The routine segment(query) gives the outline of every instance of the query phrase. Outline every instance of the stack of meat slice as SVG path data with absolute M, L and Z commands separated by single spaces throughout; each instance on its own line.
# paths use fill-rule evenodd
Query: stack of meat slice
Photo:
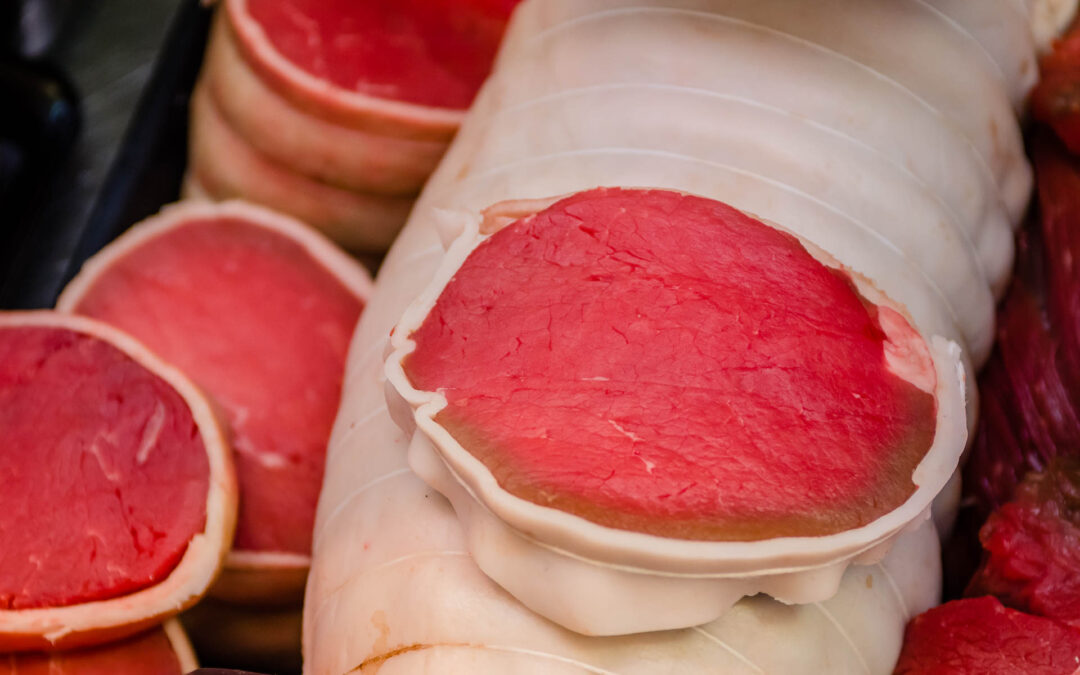
M 1011 272 L 1014 235 L 1032 186 L 1016 116 L 1034 79 L 1035 42 L 1025 5 L 1010 0 L 901 2 L 748 0 L 527 0 L 515 13 L 495 70 L 384 264 L 375 293 L 354 338 L 319 511 L 304 625 L 306 668 L 313 675 L 351 673 L 890 673 L 908 620 L 937 602 L 940 569 L 930 501 L 945 522 L 955 507 L 955 474 L 975 408 L 962 386 L 991 352 L 994 305 Z
M 265 637 L 276 640 L 278 653 L 299 653 L 299 609 L 308 568 L 315 507 L 322 479 L 326 445 L 341 391 L 348 340 L 366 300 L 371 280 L 359 264 L 314 230 L 290 218 L 250 204 L 235 202 L 212 204 L 186 202 L 138 224 L 91 259 L 60 296 L 58 310 L 92 317 L 128 332 L 175 365 L 203 389 L 221 415 L 235 462 L 239 488 L 239 511 L 235 535 L 221 575 L 211 592 L 219 603 L 272 608 L 268 626 L 285 626 L 292 639 L 281 641 L 282 629 L 260 631 Z M 221 644 L 220 622 L 205 611 L 194 620 L 192 635 L 217 641 L 217 652 L 246 651 L 241 643 Z
M 218 11 L 203 71 L 193 98 L 187 196 L 220 199 L 239 197 L 275 208 L 318 228 L 345 247 L 358 252 L 384 252 L 404 222 L 414 198 L 443 153 L 489 69 L 514 0 L 482 0 L 363 2 L 344 0 L 225 0 Z

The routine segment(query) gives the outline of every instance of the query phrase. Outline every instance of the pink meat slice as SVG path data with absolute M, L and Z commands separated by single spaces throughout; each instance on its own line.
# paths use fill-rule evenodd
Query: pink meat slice
M 376 97 L 444 108 L 467 109 L 490 70 L 507 18 L 517 1 L 503 0 L 395 0 L 391 2 L 358 2 L 354 0 L 247 0 L 248 12 L 259 23 L 271 44 L 288 60 L 305 71 L 340 88 Z
M 361 300 L 301 245 L 284 235 L 240 218 L 192 219 L 147 240 L 111 263 L 79 299 L 72 311 L 103 320 L 136 336 L 198 383 L 223 410 L 232 432 L 240 491 L 240 504 L 234 550 L 308 553 L 325 457 L 325 448 L 339 400 L 348 341 L 362 308 Z
M 10 326 L 0 329 L 0 531 L 0 610 L 57 607 L 117 597 L 154 585 L 169 575 L 186 551 L 189 540 L 204 529 L 209 478 L 208 456 L 189 407 L 170 385 L 112 345 L 100 339 L 64 328 L 37 326 Z
M 163 629 L 156 629 L 135 637 L 95 648 L 46 654 L 32 653 L 0 655 L 0 675 L 182 675 L 184 670 L 171 642 Z
M 994 597 L 953 601 L 917 616 L 908 624 L 903 648 L 894 675 L 1074 675 L 1080 666 L 1080 632 L 1052 620 L 1027 614 L 1005 607 Z
M 413 337 L 417 348 L 405 361 L 405 371 L 416 389 L 444 392 L 448 404 L 435 419 L 490 470 L 503 489 L 530 502 L 559 509 L 610 527 L 685 539 L 755 540 L 778 536 L 823 535 L 864 525 L 903 503 L 913 493 L 912 472 L 933 443 L 936 405 L 933 396 L 891 370 L 886 351 L 908 355 L 916 380 L 935 381 L 927 347 L 897 311 L 871 303 L 857 291 L 849 274 L 820 263 L 793 237 L 716 201 L 665 191 L 600 189 L 575 195 L 501 229 L 470 253 Z

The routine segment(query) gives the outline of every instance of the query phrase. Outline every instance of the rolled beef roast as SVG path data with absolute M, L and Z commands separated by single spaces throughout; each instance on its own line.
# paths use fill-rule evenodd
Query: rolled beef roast
M 938 602 L 939 560 L 929 502 L 947 522 L 974 402 L 964 384 L 991 349 L 994 301 L 1007 285 L 1015 230 L 1032 184 L 1015 116 L 1034 80 L 1035 45 L 1046 36 L 1046 3 L 948 1 L 790 3 L 779 0 L 527 0 L 514 13 L 496 67 L 387 260 L 351 346 L 344 397 L 331 442 L 317 520 L 304 626 L 306 673 L 653 673 L 678 672 L 889 673 L 896 662 L 906 620 Z
M 193 107 L 186 195 L 218 199 L 243 198 L 286 212 L 318 228 L 349 249 L 368 253 L 385 251 L 404 222 L 412 202 L 440 158 L 489 70 L 509 15 L 518 0 L 402 0 L 394 2 L 351 2 L 347 0 L 226 0 L 219 8 Z

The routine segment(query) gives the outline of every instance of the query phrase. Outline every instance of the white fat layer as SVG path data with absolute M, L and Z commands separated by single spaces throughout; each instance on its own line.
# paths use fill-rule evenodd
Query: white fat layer
M 164 406 L 160 401 L 156 401 L 154 411 L 144 427 L 140 440 L 139 448 L 136 453 L 136 462 L 139 466 L 144 465 L 149 458 L 150 454 L 156 446 L 165 422 L 167 414 Z

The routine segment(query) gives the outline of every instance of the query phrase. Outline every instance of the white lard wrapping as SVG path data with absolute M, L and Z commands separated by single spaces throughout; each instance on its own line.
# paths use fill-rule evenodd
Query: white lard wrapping
M 829 0 L 807 4 L 780 0 L 526 0 L 511 23 L 496 69 L 386 262 L 354 339 L 342 406 L 330 445 L 305 613 L 305 669 L 308 674 L 381 673 L 664 673 L 675 672 L 890 673 L 907 618 L 936 602 L 939 580 L 936 539 L 929 524 L 902 537 L 880 564 L 848 567 L 833 598 L 791 607 L 761 596 L 742 600 L 721 618 L 695 628 L 613 637 L 585 637 L 540 618 L 518 600 L 559 595 L 559 580 L 529 572 L 494 584 L 477 566 L 472 549 L 499 539 L 467 537 L 449 502 L 419 479 L 407 463 L 410 437 L 393 423 L 386 406 L 383 366 L 389 330 L 429 283 L 458 224 L 498 201 L 549 197 L 603 185 L 671 188 L 725 201 L 812 241 L 906 307 L 920 333 L 955 341 L 976 365 L 986 358 L 992 341 L 993 301 L 1008 281 L 1013 231 L 1026 205 L 1031 181 L 1015 117 L 1035 76 L 1035 47 L 1074 9 L 1066 3 L 1007 0 Z

